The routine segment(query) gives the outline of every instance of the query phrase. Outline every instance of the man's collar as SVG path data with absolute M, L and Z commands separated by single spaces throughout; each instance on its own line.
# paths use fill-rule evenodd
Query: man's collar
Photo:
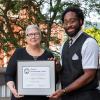
M 69 39 L 72 38 L 73 42 L 77 41 L 76 40 L 83 32 L 81 29 L 77 34 L 76 36 L 72 37 L 69 37 Z

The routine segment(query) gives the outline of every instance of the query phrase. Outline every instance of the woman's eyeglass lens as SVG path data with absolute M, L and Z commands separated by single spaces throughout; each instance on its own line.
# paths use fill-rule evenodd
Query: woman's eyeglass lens
M 31 34 L 26 34 L 26 36 L 31 37 L 36 36 L 34 37 L 39 37 L 39 33 L 29 33 Z

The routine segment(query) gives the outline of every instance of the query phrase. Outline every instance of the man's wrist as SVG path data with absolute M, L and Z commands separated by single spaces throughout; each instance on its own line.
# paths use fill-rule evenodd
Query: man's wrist
M 66 88 L 65 88 L 63 89 L 62 90 L 64 95 L 67 93 Z

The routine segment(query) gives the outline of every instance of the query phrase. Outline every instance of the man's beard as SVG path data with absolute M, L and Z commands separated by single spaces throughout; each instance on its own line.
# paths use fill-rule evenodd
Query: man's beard
M 81 27 L 77 27 L 74 32 L 69 32 L 65 29 L 66 34 L 70 37 L 72 37 L 76 36 L 76 35 L 81 29 Z

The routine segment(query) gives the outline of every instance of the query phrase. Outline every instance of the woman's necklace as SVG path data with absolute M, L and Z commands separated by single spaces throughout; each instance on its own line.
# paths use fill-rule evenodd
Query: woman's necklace
M 34 61 L 36 61 L 38 58 L 38 56 L 33 56 Z
M 29 55 L 31 55 L 35 62 L 38 58 L 44 51 L 43 49 L 40 49 L 39 53 L 41 54 L 35 56 L 35 55 L 32 54 L 31 49 L 27 47 L 26 49 Z

